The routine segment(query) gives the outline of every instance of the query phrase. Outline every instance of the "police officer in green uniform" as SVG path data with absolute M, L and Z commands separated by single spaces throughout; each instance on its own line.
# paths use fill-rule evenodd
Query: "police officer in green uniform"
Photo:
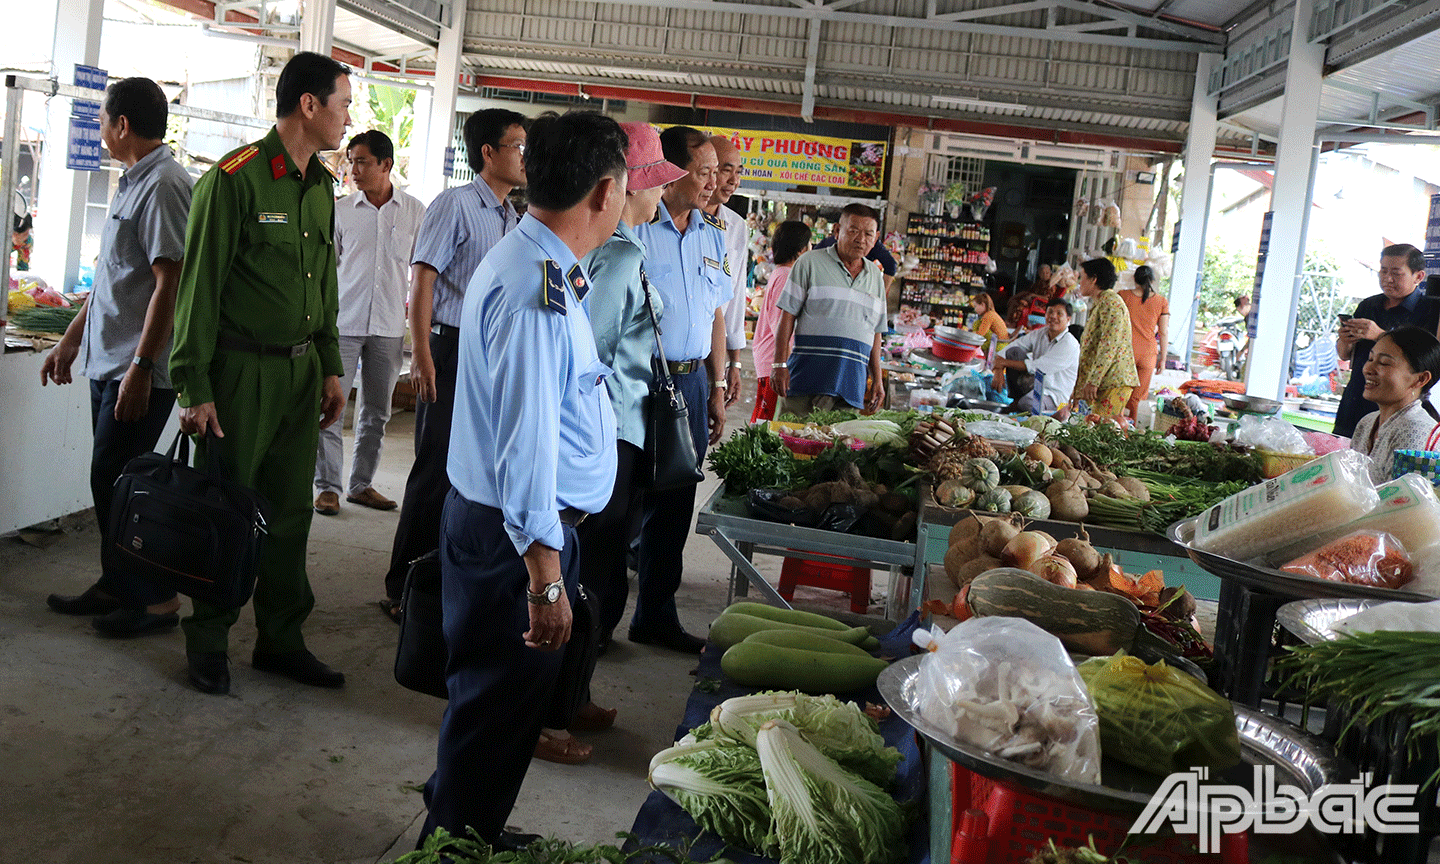
M 184 431 L 205 436 L 196 460 L 204 460 L 207 447 L 216 447 L 227 476 L 258 491 L 272 507 L 253 599 L 257 633 L 252 665 L 315 686 L 342 687 L 344 675 L 328 667 L 306 649 L 300 628 L 315 604 L 304 566 L 312 513 L 310 495 L 319 429 L 337 420 L 343 407 L 337 325 L 338 291 L 333 234 L 334 178 L 315 153 L 340 147 L 349 119 L 351 88 L 347 67 L 323 55 L 302 51 L 283 68 L 276 87 L 277 123 L 263 139 L 227 155 L 196 183 L 189 220 L 184 264 L 177 299 L 171 370 Z M 193 615 L 184 620 L 189 682 L 204 693 L 229 692 L 228 631 L 240 613 L 196 601 Z

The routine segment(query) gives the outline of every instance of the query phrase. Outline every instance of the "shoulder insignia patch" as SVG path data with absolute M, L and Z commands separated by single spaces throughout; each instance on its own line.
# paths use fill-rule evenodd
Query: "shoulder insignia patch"
M 277 180 L 287 174 L 284 154 L 278 154 L 270 160 L 270 166 L 272 174 L 272 179 Z
M 583 301 L 591 288 L 584 273 L 578 262 L 570 268 L 566 275 L 575 293 L 577 299 Z
M 725 220 L 718 215 L 714 215 L 701 211 L 702 220 L 707 224 L 722 231 L 725 231 Z
M 727 276 L 732 275 L 732 272 L 729 258 L 727 253 L 723 260 L 723 271 Z
M 566 298 L 562 271 L 556 261 L 548 259 L 543 262 L 543 285 L 541 302 L 542 306 L 562 315 L 567 315 Z
M 227 159 L 220 163 L 220 169 L 226 173 L 232 175 L 241 167 L 253 159 L 259 152 L 258 146 L 252 144 L 240 150 Z

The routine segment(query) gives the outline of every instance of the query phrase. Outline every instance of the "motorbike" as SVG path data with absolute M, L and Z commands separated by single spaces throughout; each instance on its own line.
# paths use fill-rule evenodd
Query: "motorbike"
M 1219 320 L 1214 328 L 1206 333 L 1194 350 L 1194 360 L 1198 365 L 1218 368 L 1226 380 L 1239 380 L 1242 373 L 1241 356 L 1248 342 L 1245 318 L 1238 316 L 1230 316 Z

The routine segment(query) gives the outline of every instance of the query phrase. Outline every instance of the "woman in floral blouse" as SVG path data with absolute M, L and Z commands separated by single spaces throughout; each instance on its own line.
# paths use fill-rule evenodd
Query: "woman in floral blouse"
M 1103 257 L 1082 262 L 1079 291 L 1088 301 L 1090 310 L 1082 336 L 1079 366 L 1071 407 L 1080 400 L 1089 404 L 1089 413 L 1109 418 L 1120 418 L 1132 391 L 1139 383 L 1134 357 L 1129 313 L 1124 302 L 1113 290 L 1118 278 L 1113 264 Z
M 1364 378 L 1364 398 L 1376 404 L 1379 409 L 1358 420 L 1350 448 L 1372 457 L 1369 473 L 1372 483 L 1379 485 L 1391 479 L 1396 450 L 1430 450 L 1435 446 L 1434 435 L 1440 415 L 1429 401 L 1430 391 L 1440 373 L 1440 343 L 1434 335 L 1419 327 L 1407 326 L 1389 331 L 1376 342 L 1362 371 Z

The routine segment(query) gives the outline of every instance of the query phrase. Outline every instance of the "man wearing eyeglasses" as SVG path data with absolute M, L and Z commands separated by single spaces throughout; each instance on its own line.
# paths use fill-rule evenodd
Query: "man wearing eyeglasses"
M 447 468 L 458 359 L 460 314 L 467 286 L 484 256 L 518 223 L 518 214 L 507 198 L 512 189 L 526 185 L 524 158 L 527 120 L 522 114 L 504 109 L 486 109 L 470 115 L 463 128 L 468 163 L 477 176 L 471 184 L 442 191 L 427 208 L 414 248 L 409 318 L 412 340 L 411 378 L 417 397 L 414 462 L 406 485 L 385 585 L 387 614 L 398 623 L 405 576 L 410 562 L 438 547 L 443 504 L 450 487 Z

